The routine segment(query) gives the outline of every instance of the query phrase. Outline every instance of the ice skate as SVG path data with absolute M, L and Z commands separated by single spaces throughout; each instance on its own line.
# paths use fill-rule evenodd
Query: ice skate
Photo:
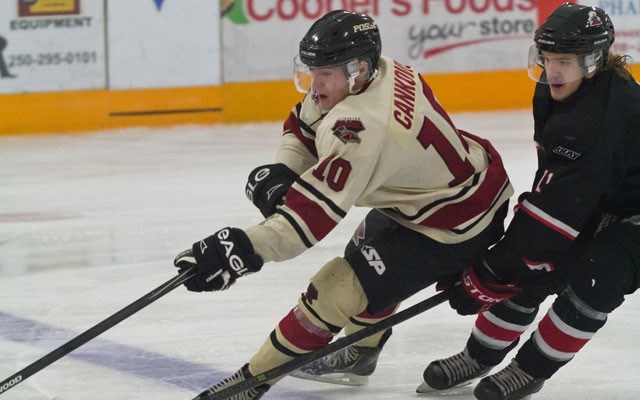
M 222 391 L 224 389 L 246 380 L 252 376 L 248 370 L 248 364 L 245 364 L 241 369 L 231 376 L 224 379 L 209 389 L 200 394 L 201 397 Z M 256 387 L 232 396 L 227 398 L 227 400 L 255 400 L 259 399 L 270 389 L 270 385 L 266 384 L 263 384 Z
M 380 352 L 391 334 L 391 330 L 388 330 L 383 336 L 377 347 L 367 347 L 352 345 L 310 363 L 291 373 L 290 376 L 298 378 L 343 385 L 356 386 L 366 385 L 369 377 L 375 370 Z
M 479 363 L 469 355 L 466 346 L 463 351 L 450 357 L 431 362 L 425 370 L 423 374 L 424 381 L 419 386 L 416 390 L 417 393 L 426 393 L 440 390 L 444 390 L 467 385 L 476 379 L 483 377 L 488 374 L 492 367 L 483 365 Z
M 533 377 L 522 370 L 517 362 L 514 359 L 509 365 L 502 370 L 481 380 L 474 390 L 474 394 L 478 400 L 526 400 L 531 398 L 531 395 L 540 391 L 546 379 Z

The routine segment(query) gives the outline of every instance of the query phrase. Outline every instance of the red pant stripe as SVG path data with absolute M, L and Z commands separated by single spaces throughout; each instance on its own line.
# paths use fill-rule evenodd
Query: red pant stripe
M 391 315 L 396 311 L 397 307 L 398 306 L 393 306 L 389 308 L 380 312 L 374 314 L 368 313 L 370 312 L 365 311 L 355 316 L 356 318 L 363 319 L 382 319 L 387 317 Z

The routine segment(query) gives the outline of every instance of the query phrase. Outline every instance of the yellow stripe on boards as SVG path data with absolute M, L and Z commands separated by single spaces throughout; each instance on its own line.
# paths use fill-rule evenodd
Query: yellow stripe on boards
M 0 135 L 82 132 L 132 127 L 163 127 L 184 124 L 196 124 L 207 125 L 225 123 L 243 123 L 273 121 L 284 121 L 292 108 L 303 96 L 295 90 L 292 80 L 280 81 L 224 83 L 220 86 L 204 87 L 125 90 L 88 90 L 80 91 L 0 95 Z M 497 71 L 449 74 L 424 74 L 425 79 L 433 90 L 438 100 L 449 113 L 460 112 L 530 109 L 535 83 L 526 76 L 526 71 Z M 640 77 L 640 64 L 634 64 L 632 68 L 635 78 Z
M 208 124 L 221 123 L 223 111 L 219 87 L 196 87 L 190 88 L 147 89 L 141 90 L 91 90 L 0 95 L 0 134 L 5 135 L 48 133 L 62 133 L 81 132 L 131 127 L 150 127 L 171 126 L 181 124 Z

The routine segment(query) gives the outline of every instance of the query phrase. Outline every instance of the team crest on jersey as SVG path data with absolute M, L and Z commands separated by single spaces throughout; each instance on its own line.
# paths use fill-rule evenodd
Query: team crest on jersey
M 603 24 L 602 20 L 598 17 L 596 12 L 591 10 L 588 14 L 588 24 L 587 22 L 588 27 L 593 27 L 600 26 Z
M 340 140 L 345 144 L 352 143 L 360 144 L 361 140 L 359 136 L 359 132 L 363 131 L 365 128 L 362 122 L 359 118 L 343 118 L 337 120 L 332 128 L 333 134 Z

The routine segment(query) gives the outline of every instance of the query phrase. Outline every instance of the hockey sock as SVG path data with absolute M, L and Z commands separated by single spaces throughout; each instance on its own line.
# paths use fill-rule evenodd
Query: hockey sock
M 516 359 L 524 371 L 535 377 L 548 379 L 564 365 L 571 360 L 574 356 L 595 334 L 607 321 L 607 313 L 597 311 L 577 297 L 570 286 L 557 298 L 552 307 L 540 322 L 537 329 L 523 346 L 516 357 Z
M 512 299 L 502 302 L 479 314 L 471 335 L 467 343 L 467 347 L 472 358 L 484 365 L 491 366 L 499 364 L 506 356 L 508 352 L 516 346 L 520 336 L 524 333 L 533 322 L 538 310 L 538 303 L 523 295 L 518 295 Z

